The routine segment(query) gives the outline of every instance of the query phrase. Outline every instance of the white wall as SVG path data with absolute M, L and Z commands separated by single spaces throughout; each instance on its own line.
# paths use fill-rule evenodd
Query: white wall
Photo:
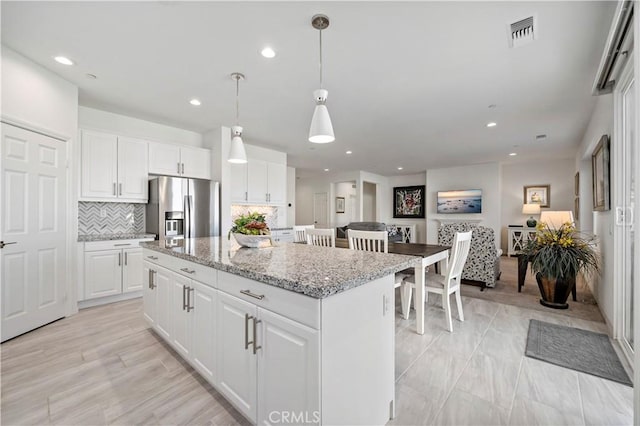
M 506 254 L 508 241 L 507 234 L 507 226 L 512 224 L 517 225 L 524 225 L 529 216 L 521 214 L 524 200 L 523 187 L 530 185 L 550 185 L 550 207 L 541 210 L 567 210 L 572 211 L 574 207 L 574 173 L 575 161 L 571 158 L 552 161 L 512 163 L 502 165 L 502 198 L 501 219 L 502 249 Z M 533 218 L 539 221 L 539 215 Z M 483 210 L 485 206 L 483 202 Z
M 373 183 L 367 182 L 363 182 L 362 195 L 362 220 L 369 222 L 377 221 L 376 209 L 377 201 L 376 195 L 377 189 L 377 185 Z
M 427 242 L 431 244 L 437 244 L 437 231 L 439 224 L 437 219 L 456 220 L 464 221 L 466 219 L 481 219 L 481 225 L 493 228 L 496 236 L 496 247 L 501 247 L 501 172 L 499 162 L 475 165 L 427 170 L 426 175 L 427 186 L 426 190 Z M 437 191 L 454 190 L 457 189 L 482 189 L 482 214 L 437 214 L 436 210 L 437 204 Z
M 603 95 L 597 97 L 597 103 L 575 159 L 575 164 L 580 166 L 580 204 L 581 228 L 583 232 L 592 232 L 598 237 L 599 245 L 598 249 L 602 257 L 601 271 L 600 276 L 589 282 L 591 290 L 610 329 L 612 328 L 614 317 L 614 235 L 614 217 L 613 210 L 598 212 L 594 212 L 592 206 L 591 167 L 591 154 L 604 133 L 611 136 L 611 158 L 614 158 L 614 152 L 618 147 L 617 137 L 613 134 L 614 110 L 613 95 Z M 611 173 L 611 188 L 615 188 L 615 173 Z
M 296 211 L 296 172 L 295 168 L 291 167 L 287 167 L 287 194 L 286 201 L 287 199 L 286 212 L 286 226 L 291 227 L 295 225 Z
M 419 243 L 426 243 L 426 219 L 393 219 L 393 187 L 425 185 L 426 183 L 426 172 L 416 174 L 399 176 L 394 176 L 388 177 L 388 182 L 387 193 L 385 196 L 389 201 L 385 207 L 381 221 L 382 221 L 388 224 L 399 224 L 416 225 L 416 241 Z
M 77 200 L 78 196 L 76 189 L 79 181 L 79 146 L 77 138 L 78 120 L 78 88 L 50 71 L 2 45 L 1 52 L 1 97 L 2 119 L 67 141 L 67 158 L 71 165 L 68 175 L 68 192 L 69 196 L 66 207 L 67 227 L 67 299 L 66 316 L 77 312 L 77 294 L 76 289 L 78 214 Z
M 126 136 L 133 137 L 167 143 L 179 144 L 199 147 L 203 147 L 203 138 L 202 134 L 188 130 L 118 114 L 87 107 L 80 106 L 78 111 L 79 115 L 79 123 L 80 127 L 101 130 Z
M 344 226 L 353 221 L 353 217 L 357 217 L 357 198 L 356 181 L 345 182 L 335 183 L 333 186 L 334 197 L 343 197 L 345 200 L 345 209 L 344 213 L 337 213 L 335 209 L 333 211 L 333 223 L 337 226 Z
M 296 203 L 296 225 L 305 225 L 313 223 L 313 215 L 314 193 L 327 193 L 328 200 L 327 207 L 327 217 L 330 221 L 334 219 L 335 205 L 335 192 L 333 186 L 334 182 L 360 181 L 360 173 L 356 171 L 352 172 L 329 174 L 321 177 L 296 179 L 295 195 Z M 334 224 L 327 224 L 332 227 Z

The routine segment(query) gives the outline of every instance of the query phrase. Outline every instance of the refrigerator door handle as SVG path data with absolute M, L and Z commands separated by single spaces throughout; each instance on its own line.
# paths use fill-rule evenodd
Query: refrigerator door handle
M 192 238 L 194 233 L 192 228 L 193 224 L 193 219 L 192 214 L 193 210 L 192 201 L 192 195 L 184 195 L 184 207 L 185 227 L 184 234 L 185 238 Z

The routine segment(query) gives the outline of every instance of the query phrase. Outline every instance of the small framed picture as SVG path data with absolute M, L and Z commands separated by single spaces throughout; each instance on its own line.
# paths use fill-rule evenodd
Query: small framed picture
M 542 207 L 550 207 L 550 185 L 532 185 L 530 186 L 524 186 L 524 204 L 538 204 Z
M 609 176 L 609 139 L 607 135 L 603 135 L 601 138 L 592 155 L 592 173 L 593 195 L 593 211 L 606 211 L 610 209 Z
M 335 206 L 336 204 L 336 213 L 345 213 L 345 198 L 343 197 L 336 197 Z
M 424 200 L 425 194 L 425 185 L 416 186 L 396 187 L 393 188 L 394 196 L 394 205 L 393 218 L 425 218 L 425 204 Z

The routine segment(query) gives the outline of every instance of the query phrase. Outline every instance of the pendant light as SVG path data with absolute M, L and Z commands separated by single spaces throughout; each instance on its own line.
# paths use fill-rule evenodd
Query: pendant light
M 319 31 L 319 48 L 320 88 L 314 91 L 313 94 L 316 104 L 311 123 L 308 140 L 313 143 L 329 143 L 335 140 L 334 132 L 328 110 L 325 104 L 327 99 L 328 91 L 322 88 L 323 79 L 322 78 L 322 30 L 326 29 L 329 25 L 329 18 L 325 15 L 318 14 L 312 17 L 312 26 Z
M 247 157 L 243 142 L 241 137 L 243 129 L 239 124 L 239 81 L 244 80 L 245 76 L 240 73 L 232 73 L 231 78 L 236 81 L 236 125 L 232 127 L 232 139 L 228 158 L 228 162 L 239 164 L 247 163 Z

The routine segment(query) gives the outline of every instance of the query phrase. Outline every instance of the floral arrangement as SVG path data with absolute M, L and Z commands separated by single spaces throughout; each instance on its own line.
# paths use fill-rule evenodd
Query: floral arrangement
M 233 226 L 230 230 L 228 237 L 233 233 L 237 233 L 247 235 L 270 235 L 270 231 L 267 225 L 265 215 L 255 212 L 253 213 L 249 212 L 245 215 L 242 215 L 235 220 Z
M 537 230 L 536 237 L 528 242 L 522 252 L 531 262 L 532 271 L 550 279 L 574 279 L 579 272 L 598 272 L 598 256 L 594 249 L 595 241 L 593 237 L 586 237 L 577 232 L 574 225 L 568 222 L 563 224 L 558 229 L 550 228 L 545 222 L 541 222 L 536 226 Z

